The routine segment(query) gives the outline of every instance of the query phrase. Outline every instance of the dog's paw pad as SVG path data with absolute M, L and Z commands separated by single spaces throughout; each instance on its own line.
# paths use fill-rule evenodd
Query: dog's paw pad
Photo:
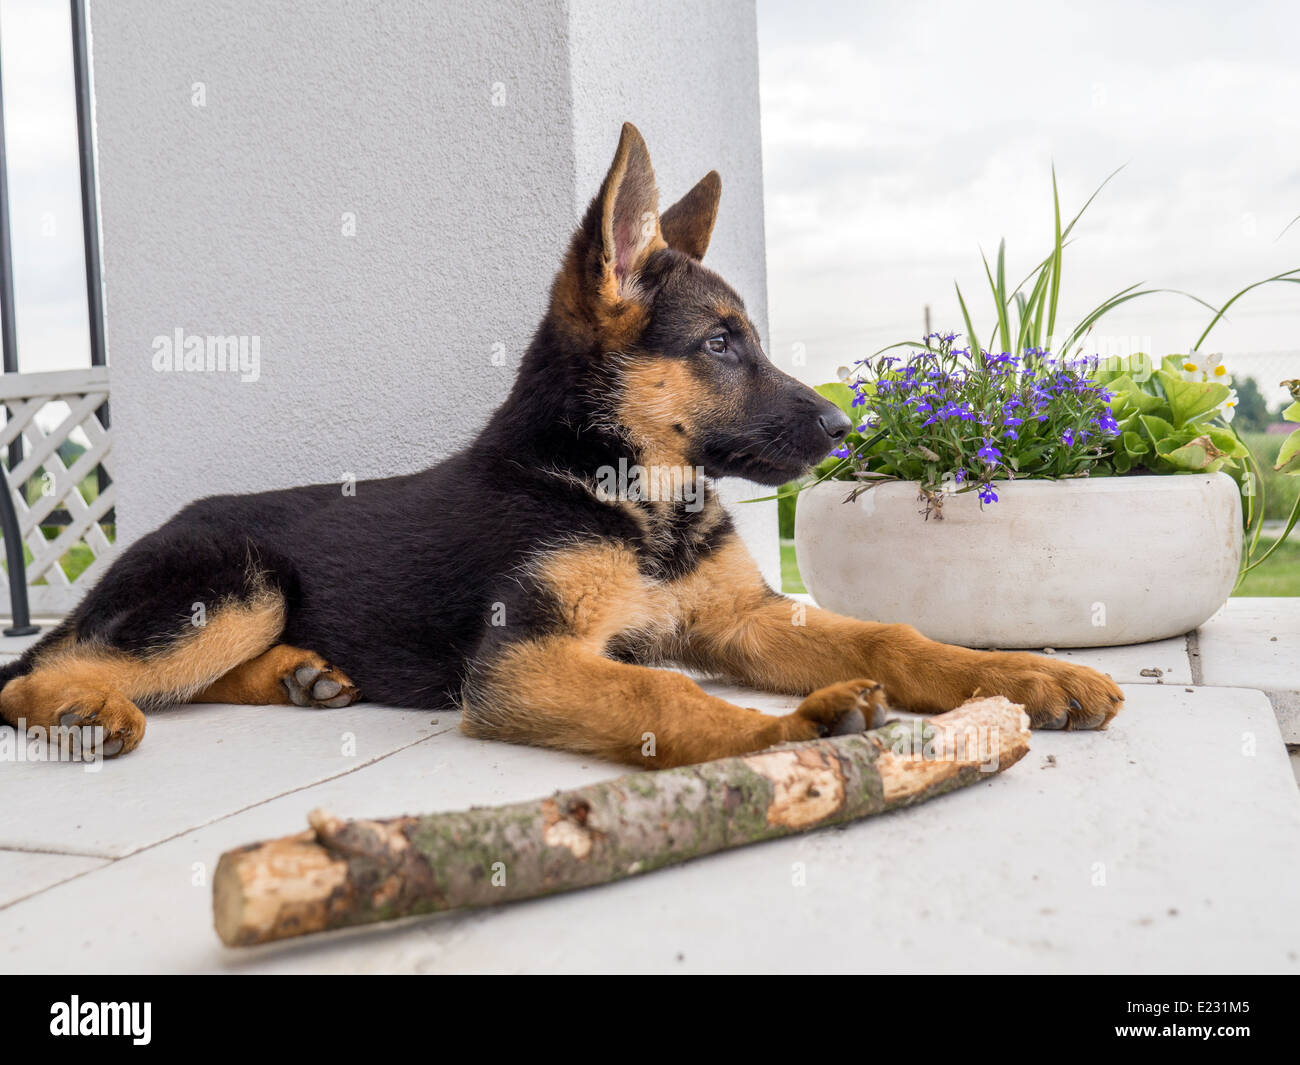
M 831 727 L 828 734 L 834 736 L 852 734 L 867 731 L 866 719 L 861 709 L 854 707 L 841 717 L 839 721 Z
M 344 674 L 326 664 L 304 663 L 282 678 L 282 682 L 291 701 L 297 706 L 320 708 L 336 708 L 350 705 L 360 697 L 358 690 Z
M 860 679 L 833 685 L 817 690 L 805 698 L 792 716 L 812 726 L 812 734 L 819 737 L 836 736 L 858 733 L 881 726 L 887 718 L 887 707 L 883 687 L 875 681 Z

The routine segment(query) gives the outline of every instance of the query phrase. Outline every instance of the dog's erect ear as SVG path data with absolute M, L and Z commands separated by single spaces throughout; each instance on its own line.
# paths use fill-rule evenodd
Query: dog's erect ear
M 663 213 L 660 219 L 662 236 L 668 246 L 698 260 L 702 259 L 707 249 L 717 214 L 721 191 L 721 181 L 717 171 L 711 171 L 684 196 Z
M 620 297 L 632 289 L 636 274 L 650 253 L 665 246 L 661 233 L 658 212 L 658 192 L 648 150 L 640 133 L 631 123 L 625 123 L 615 157 L 598 196 L 602 259 L 606 292 Z

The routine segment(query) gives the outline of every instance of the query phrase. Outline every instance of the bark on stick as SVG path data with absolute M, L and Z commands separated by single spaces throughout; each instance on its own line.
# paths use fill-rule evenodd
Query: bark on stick
M 242 946 L 331 929 L 438 911 L 483 906 L 601 884 L 723 850 L 815 828 L 851 821 L 929 799 L 1009 767 L 1027 753 L 1030 733 L 1023 708 L 1000 697 L 973 700 L 952 711 L 923 721 L 893 722 L 867 733 L 786 745 L 753 754 L 667 770 L 638 773 L 519 804 L 380 820 L 343 820 L 317 809 L 309 815 L 310 830 L 298 835 L 250 844 L 222 855 L 214 879 L 214 917 L 219 936 L 227 945 Z

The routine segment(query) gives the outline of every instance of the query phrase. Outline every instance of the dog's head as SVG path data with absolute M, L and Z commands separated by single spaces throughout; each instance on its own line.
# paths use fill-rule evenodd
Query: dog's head
M 724 280 L 702 264 L 717 212 L 722 183 L 715 171 L 708 174 L 679 201 L 660 214 L 657 189 L 648 151 L 639 131 L 627 123 L 609 171 L 574 240 L 552 294 L 552 314 L 593 358 L 592 375 L 603 382 L 609 420 L 634 443 L 645 465 L 702 467 L 710 477 L 738 476 L 766 484 L 781 484 L 806 471 L 846 436 L 852 424 L 841 410 L 770 363 L 739 295 Z

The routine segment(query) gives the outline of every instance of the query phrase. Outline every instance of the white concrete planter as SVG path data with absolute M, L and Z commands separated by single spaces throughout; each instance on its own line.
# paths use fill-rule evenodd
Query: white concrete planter
M 1147 642 L 1188 632 L 1209 618 L 1229 597 L 1236 578 L 1242 543 L 1241 502 L 1235 481 L 1222 474 L 1098 478 L 1094 480 L 995 482 L 1000 501 L 981 508 L 974 492 L 946 498 L 943 521 L 925 518 L 915 482 L 886 482 L 845 504 L 851 484 L 827 481 L 803 492 L 798 500 L 795 543 L 804 585 L 821 607 L 866 620 L 909 623 L 934 640 L 976 647 L 1024 648 L 1105 646 Z

